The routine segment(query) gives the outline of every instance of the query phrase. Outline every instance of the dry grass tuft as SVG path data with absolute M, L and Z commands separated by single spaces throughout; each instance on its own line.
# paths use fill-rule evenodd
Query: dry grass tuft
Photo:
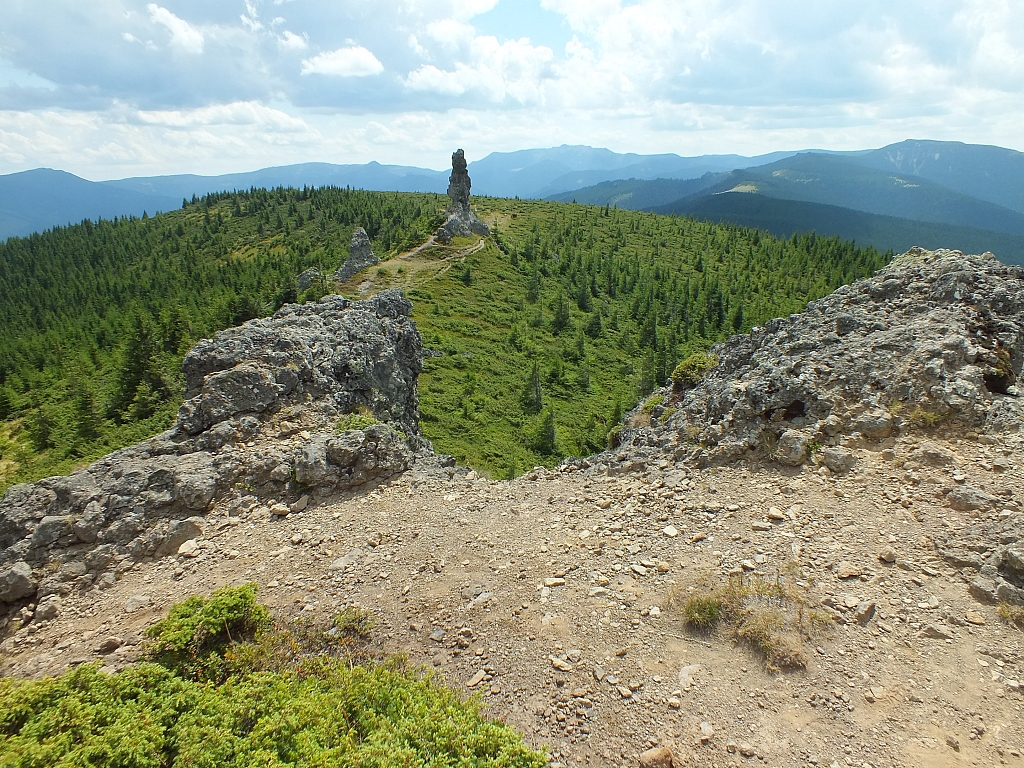
M 677 592 L 670 601 L 677 606 L 687 626 L 699 632 L 717 631 L 748 645 L 762 656 L 769 670 L 806 668 L 807 658 L 803 650 L 804 643 L 831 623 L 831 616 L 807 608 L 809 587 L 795 577 L 793 568 L 789 568 L 771 580 L 755 575 L 740 575 L 730 578 L 726 584 L 712 585 L 707 580 L 688 593 Z
M 998 611 L 1000 616 L 1007 622 L 1024 631 L 1024 606 L 1012 605 L 1005 602 L 1000 604 Z

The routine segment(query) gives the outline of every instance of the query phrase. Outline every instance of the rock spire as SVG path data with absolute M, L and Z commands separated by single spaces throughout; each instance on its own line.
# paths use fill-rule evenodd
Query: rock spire
M 458 149 L 452 156 L 452 171 L 447 192 L 451 202 L 446 212 L 447 219 L 436 233 L 437 240 L 444 244 L 450 243 L 454 237 L 468 237 L 474 234 L 485 236 L 489 234 L 489 228 L 478 219 L 471 209 L 469 203 L 471 180 L 468 174 L 464 150 Z

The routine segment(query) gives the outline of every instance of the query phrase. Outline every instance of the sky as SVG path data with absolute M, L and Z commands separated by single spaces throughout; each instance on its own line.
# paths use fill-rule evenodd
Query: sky
M 51 166 L 94 180 L 172 173 L 217 174 L 299 162 L 392 163 L 443 169 L 457 146 L 473 161 L 494 151 L 579 144 L 637 153 L 759 153 L 806 148 L 864 149 L 915 137 L 992 144 L 1024 150 L 1024 7 L 1020 0 L 335 0 L 5 0 L 0 21 L 0 174 Z

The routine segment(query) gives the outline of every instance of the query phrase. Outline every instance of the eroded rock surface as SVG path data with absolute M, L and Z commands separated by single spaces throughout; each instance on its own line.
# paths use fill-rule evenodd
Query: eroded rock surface
M 489 229 L 472 211 L 469 203 L 471 184 L 463 149 L 458 149 L 452 156 L 452 171 L 447 193 L 452 202 L 446 212 L 447 220 L 437 231 L 436 237 L 439 242 L 446 244 L 450 243 L 454 237 L 468 237 L 474 234 L 484 236 L 489 235 Z
M 969 256 L 957 251 L 912 249 L 871 278 L 840 288 L 829 296 L 809 304 L 805 312 L 770 321 L 747 335 L 733 337 L 711 350 L 719 362 L 697 386 L 683 393 L 664 390 L 665 397 L 679 409 L 654 427 L 624 433 L 624 444 L 683 447 L 705 452 L 707 458 L 729 458 L 757 448 L 773 453 L 782 463 L 796 466 L 811 458 L 813 448 L 887 439 L 915 426 L 932 427 L 948 423 L 990 433 L 1018 431 L 1024 412 L 1016 385 L 1024 360 L 1024 269 L 999 263 L 991 254 Z M 842 464 L 832 453 L 828 462 Z
M 214 502 L 245 493 L 253 500 L 299 500 L 350 488 L 409 469 L 417 455 L 430 456 L 429 444 L 419 436 L 416 384 L 422 365 L 422 340 L 409 316 L 412 304 L 394 289 L 359 303 L 333 295 L 313 304 L 285 306 L 271 318 L 255 320 L 196 344 L 183 363 L 188 390 L 174 427 L 161 435 L 112 454 L 73 474 L 11 487 L 0 502 L 0 604 L 110 583 L 110 571 L 125 561 L 176 553 L 180 545 L 202 533 L 203 517 Z M 339 416 L 360 412 L 362 429 L 346 429 Z
M 340 281 L 347 280 L 357 273 L 368 267 L 378 264 L 380 260 L 372 251 L 371 243 L 368 235 L 362 227 L 357 227 L 353 233 L 349 247 L 349 255 L 342 267 L 335 273 L 335 278 Z

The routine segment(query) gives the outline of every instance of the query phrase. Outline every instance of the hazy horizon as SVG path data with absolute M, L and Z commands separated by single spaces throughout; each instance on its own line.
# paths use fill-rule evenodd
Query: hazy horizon
M 0 37 L 0 175 L 46 166 L 94 180 L 169 174 L 221 175 L 305 162 L 408 165 L 441 170 L 453 147 L 463 147 L 472 161 L 497 151 L 576 144 L 642 154 L 761 154 L 802 149 L 854 150 L 874 148 L 915 137 L 1024 149 L 1019 126 L 1024 119 L 1024 36 L 1024 5 L 989 0 L 840 4 L 719 0 L 696 3 L 665 0 L 394 0 L 379 3 L 278 0 L 95 0 L 87 5 L 64 0 L 43 7 L 30 0 L 9 0 Z

